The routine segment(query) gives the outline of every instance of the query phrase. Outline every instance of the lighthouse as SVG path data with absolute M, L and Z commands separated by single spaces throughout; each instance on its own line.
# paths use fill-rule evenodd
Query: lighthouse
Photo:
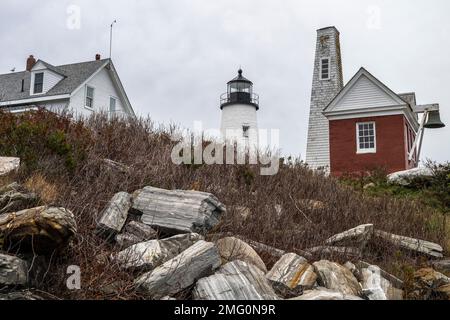
M 227 92 L 221 95 L 220 99 L 221 119 L 221 132 L 224 140 L 236 142 L 248 146 L 254 147 L 258 145 L 258 135 L 257 112 L 259 109 L 259 96 L 253 92 L 253 83 L 242 75 L 243 71 L 239 68 L 237 77 L 227 83 Z

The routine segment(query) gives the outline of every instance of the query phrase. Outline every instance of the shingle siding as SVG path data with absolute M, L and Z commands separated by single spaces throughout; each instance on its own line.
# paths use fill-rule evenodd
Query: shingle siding
M 343 87 L 342 63 L 341 56 L 339 34 L 338 30 L 333 27 L 317 30 L 317 36 L 316 51 L 313 76 L 309 122 L 307 144 L 306 161 L 312 169 L 316 169 L 322 167 L 329 167 L 330 163 L 329 146 L 329 125 L 326 117 L 321 113 L 325 108 L 340 91 Z M 320 80 L 320 66 L 321 58 L 330 57 L 330 80 Z

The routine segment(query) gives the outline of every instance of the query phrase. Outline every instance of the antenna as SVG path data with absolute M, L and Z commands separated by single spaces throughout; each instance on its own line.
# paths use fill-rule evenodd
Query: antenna
M 111 23 L 110 28 L 110 52 L 109 56 L 110 60 L 112 56 L 112 47 L 113 31 L 113 25 L 118 22 L 115 20 Z

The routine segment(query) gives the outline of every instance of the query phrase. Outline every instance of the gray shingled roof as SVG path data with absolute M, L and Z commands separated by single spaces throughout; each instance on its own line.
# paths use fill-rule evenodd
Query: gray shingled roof
M 66 77 L 64 78 L 45 94 L 39 96 L 52 96 L 72 93 L 77 88 L 84 82 L 107 61 L 110 59 L 104 59 L 93 61 L 56 66 L 53 66 L 41 60 L 49 69 Z M 30 93 L 30 72 L 26 71 L 19 72 L 0 75 L 0 102 L 26 99 L 31 98 Z M 21 93 L 22 79 L 24 80 L 24 89 Z

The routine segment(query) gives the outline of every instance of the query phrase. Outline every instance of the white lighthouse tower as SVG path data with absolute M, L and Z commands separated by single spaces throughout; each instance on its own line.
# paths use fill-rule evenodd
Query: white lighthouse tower
M 257 110 L 259 110 L 259 96 L 253 92 L 253 83 L 249 80 L 242 76 L 242 70 L 238 69 L 238 76 L 227 83 L 227 92 L 221 95 L 220 100 L 220 107 L 222 111 L 221 120 L 221 130 L 222 136 L 225 140 L 239 143 L 247 146 L 256 147 L 258 144 Z

